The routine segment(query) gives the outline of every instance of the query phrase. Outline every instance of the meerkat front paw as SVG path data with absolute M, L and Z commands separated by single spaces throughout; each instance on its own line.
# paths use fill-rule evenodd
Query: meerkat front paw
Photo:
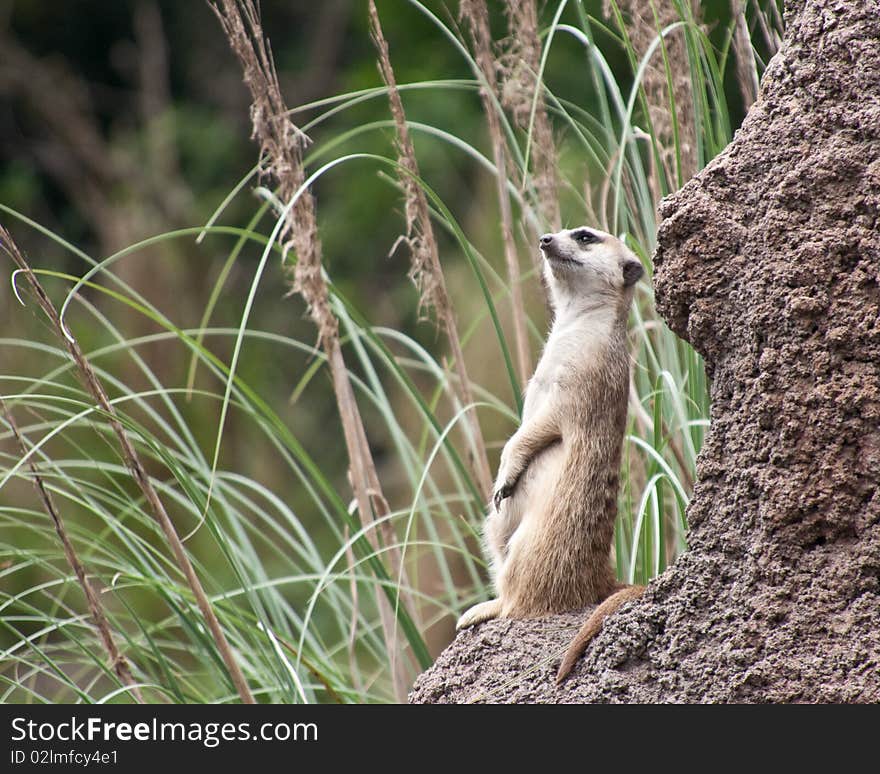
M 456 630 L 461 630 L 500 616 L 502 607 L 500 599 L 493 599 L 473 606 L 464 613 L 459 619 L 456 624 Z
M 522 471 L 517 469 L 516 456 L 513 452 L 513 444 L 510 440 L 502 451 L 500 463 L 496 480 L 496 488 L 493 494 L 493 503 L 497 511 L 500 507 L 501 502 L 512 495 L 515 490 Z

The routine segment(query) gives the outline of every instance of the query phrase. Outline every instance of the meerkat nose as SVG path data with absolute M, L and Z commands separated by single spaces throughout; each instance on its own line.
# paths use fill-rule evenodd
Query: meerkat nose
M 552 234 L 545 234 L 540 237 L 539 242 L 540 246 L 544 247 L 548 245 L 552 242 L 554 238 Z

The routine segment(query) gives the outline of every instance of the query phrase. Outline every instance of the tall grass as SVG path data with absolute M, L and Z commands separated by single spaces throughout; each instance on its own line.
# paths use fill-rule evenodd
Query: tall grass
M 265 362 L 297 364 L 287 371 L 294 417 L 300 395 L 326 389 L 329 349 L 250 324 L 252 304 L 290 304 L 292 315 L 302 314 L 301 303 L 260 293 L 265 274 L 303 257 L 278 241 L 293 192 L 256 187 L 261 202 L 247 226 L 224 225 L 224 207 L 251 187 L 243 180 L 206 226 L 166 233 L 99 261 L 5 205 L 0 208 L 12 234 L 33 229 L 81 262 L 77 277 L 30 260 L 37 280 L 64 311 L 64 330 L 0 339 L 0 363 L 26 364 L 0 375 L 0 393 L 8 411 L 0 420 L 0 702 L 237 702 L 236 669 L 258 702 L 383 702 L 403 699 L 397 668 L 411 681 L 449 637 L 457 613 L 490 593 L 477 541 L 484 516 L 484 486 L 475 475 L 473 415 L 478 417 L 494 463 L 521 410 L 521 365 L 536 356 L 547 320 L 531 258 L 533 235 L 547 227 L 546 180 L 535 182 L 535 120 L 517 124 L 503 106 L 475 38 L 416 0 L 409 0 L 435 30 L 436 45 L 452 46 L 474 77 L 400 83 L 398 92 L 460 90 L 487 110 L 492 159 L 479 150 L 488 140 L 404 117 L 323 132 L 365 100 L 388 100 L 387 86 L 339 95 L 291 110 L 314 141 L 302 158 L 305 184 L 333 175 L 382 175 L 392 187 L 414 181 L 433 222 L 455 247 L 439 255 L 443 273 L 467 266 L 469 293 L 447 320 L 469 364 L 493 363 L 500 378 L 473 380 L 449 358 L 440 339 L 430 350 L 404 331 L 386 327 L 352 302 L 326 266 L 319 268 L 363 427 L 382 436 L 385 446 L 377 471 L 384 496 L 368 489 L 358 497 L 317 461 L 322 445 L 342 446 L 342 425 L 326 426 L 324 438 L 304 437 L 286 414 L 254 386 L 243 363 L 250 351 Z M 646 52 L 633 45 L 630 17 L 612 0 L 608 20 L 566 0 L 550 3 L 536 33 L 543 45 L 530 110 L 547 112 L 560 160 L 555 171 L 562 219 L 569 227 L 586 222 L 624 236 L 649 271 L 637 290 L 631 324 L 633 372 L 614 555 L 618 578 L 642 583 L 659 574 L 687 545 L 685 512 L 708 416 L 707 384 L 699 355 L 669 332 L 654 310 L 650 276 L 658 197 L 680 186 L 684 134 L 694 137 L 694 165 L 699 169 L 729 142 L 732 128 L 724 84 L 732 67 L 732 40 L 744 27 L 733 18 L 714 44 L 686 2 L 676 2 L 677 20 L 657 25 Z M 498 232 L 483 244 L 468 229 L 468 202 L 444 202 L 430 181 L 395 158 L 359 150 L 359 142 L 400 129 L 400 121 L 422 141 L 443 144 L 483 175 L 496 178 L 500 211 L 510 210 L 516 272 Z M 117 261 L 135 260 L 147 246 L 197 238 L 209 254 L 226 253 L 199 326 L 187 328 L 119 277 Z M 117 418 L 142 463 L 146 477 L 174 524 L 229 648 L 212 635 L 196 596 L 113 436 Z M 583 103 L 557 96 L 543 70 L 562 46 L 576 48 L 591 97 Z M 243 299 L 237 327 L 212 326 L 215 305 L 237 302 L 227 278 L 249 247 L 262 255 Z M 60 517 L 132 679 L 108 657 L 85 587 L 55 531 Z M 82 354 L 106 389 L 112 413 L 79 380 L 64 335 L 85 331 Z M 668 127 L 654 127 L 644 79 L 652 66 L 667 78 Z M 177 380 L 158 374 L 143 353 L 156 345 L 180 367 Z M 687 73 L 691 110 L 676 110 L 675 73 Z M 249 455 L 272 458 L 282 475 L 263 476 L 245 463 Z M 749 22 L 777 31 L 776 16 L 756 5 L 748 5 Z M 18 273 L 11 279 L 28 315 L 37 306 Z M 135 336 L 116 320 L 148 320 L 155 332 Z M 38 482 L 55 506 L 27 491 L 26 483 Z M 667 44 L 675 36 L 684 55 L 674 62 Z M 228 438 L 226 416 L 235 419 L 236 437 Z M 694 119 L 686 131 L 677 121 L 685 113 Z M 509 285 L 511 275 L 530 302 Z

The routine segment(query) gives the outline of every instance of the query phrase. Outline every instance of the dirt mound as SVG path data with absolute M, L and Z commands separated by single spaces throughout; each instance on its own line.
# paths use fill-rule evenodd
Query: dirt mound
M 556 690 L 552 677 L 562 651 L 583 617 L 561 616 L 535 621 L 496 621 L 462 634 L 417 681 L 410 698 L 415 702 L 472 701 L 738 701 L 823 702 L 880 701 L 880 202 L 880 18 L 875 4 L 852 0 L 811 0 L 789 3 L 785 44 L 766 72 L 760 96 L 729 148 L 663 206 L 654 276 L 658 307 L 673 329 L 704 355 L 712 383 L 712 424 L 698 462 L 698 478 L 689 513 L 690 549 L 644 595 L 608 621 L 567 684 Z

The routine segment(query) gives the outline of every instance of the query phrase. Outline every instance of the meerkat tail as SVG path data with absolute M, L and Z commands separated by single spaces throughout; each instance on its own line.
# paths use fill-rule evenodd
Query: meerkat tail
M 593 611 L 570 644 L 564 656 L 556 676 L 556 685 L 561 684 L 569 675 L 578 661 L 585 651 L 588 644 L 601 629 L 606 618 L 614 613 L 624 604 L 641 596 L 646 587 L 638 585 L 631 585 L 623 588 L 614 593 L 607 598 Z

